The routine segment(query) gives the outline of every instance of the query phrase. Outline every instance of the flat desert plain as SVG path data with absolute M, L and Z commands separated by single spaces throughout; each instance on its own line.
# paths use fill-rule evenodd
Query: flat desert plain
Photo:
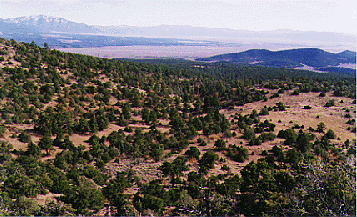
M 308 45 L 287 44 L 267 43 L 255 43 L 253 44 L 243 44 L 235 46 L 140 46 L 142 45 L 134 46 L 116 46 L 104 47 L 82 48 L 56 48 L 61 51 L 66 52 L 84 54 L 104 58 L 181 58 L 190 60 L 194 60 L 196 58 L 203 58 L 221 54 L 242 52 L 251 49 L 267 49 L 273 51 L 302 48 L 313 47 Z M 313 46 L 319 48 L 320 48 L 328 52 L 338 53 L 347 49 L 346 47 L 340 46 Z

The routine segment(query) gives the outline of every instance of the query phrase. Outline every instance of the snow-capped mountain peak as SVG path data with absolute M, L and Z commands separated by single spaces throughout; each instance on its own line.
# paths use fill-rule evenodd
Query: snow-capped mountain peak
M 71 22 L 63 18 L 59 18 L 43 15 L 32 15 L 30 16 L 26 16 L 22 17 L 5 19 L 5 22 L 12 23 L 21 23 L 29 25 L 37 25 L 41 23 L 63 23 L 61 24 Z
M 95 28 L 82 23 L 76 23 L 71 21 L 65 20 L 67 19 L 43 15 L 33 15 L 31 16 L 22 17 L 5 19 L 2 20 L 6 23 L 12 23 L 17 24 L 23 26 L 27 26 L 35 29 L 41 32 L 47 33 L 52 32 L 58 32 L 81 33 L 94 33 L 99 31 Z

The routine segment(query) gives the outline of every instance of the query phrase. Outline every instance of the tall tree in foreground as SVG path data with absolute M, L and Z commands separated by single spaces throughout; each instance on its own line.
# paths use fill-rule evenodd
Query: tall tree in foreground
M 355 159 L 349 159 L 349 157 L 343 165 L 334 165 L 326 164 L 321 161 L 311 164 L 306 165 L 307 169 L 304 175 L 299 177 L 302 179 L 298 181 L 298 186 L 289 194 L 290 200 L 288 207 L 285 211 L 285 214 L 290 215 L 327 216 L 353 216 L 356 212 L 356 182 Z

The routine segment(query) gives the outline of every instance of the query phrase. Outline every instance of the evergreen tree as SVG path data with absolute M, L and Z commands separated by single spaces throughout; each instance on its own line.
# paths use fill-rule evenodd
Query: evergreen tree
M 188 166 L 186 164 L 185 165 L 186 161 L 182 156 L 178 156 L 172 163 L 165 161 L 159 169 L 163 172 L 164 176 L 171 176 L 171 180 L 172 186 L 173 188 L 177 177 L 179 177 L 181 176 L 183 171 L 187 171 L 188 170 Z
M 53 148 L 53 140 L 48 136 L 43 136 L 40 140 L 38 146 L 42 149 L 46 150 L 46 154 L 49 155 L 49 150 Z
M 40 147 L 32 142 L 31 141 L 28 145 L 27 154 L 30 155 L 31 155 L 36 158 L 40 157 L 41 153 L 41 151 Z

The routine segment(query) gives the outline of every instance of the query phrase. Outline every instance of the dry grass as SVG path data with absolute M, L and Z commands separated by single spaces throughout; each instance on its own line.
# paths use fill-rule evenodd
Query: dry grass
M 9 53 L 5 55 L 1 55 L 4 57 L 5 61 L 0 62 L 0 66 L 1 68 L 5 67 L 14 68 L 17 66 L 21 65 L 22 64 L 14 60 L 15 52 L 14 48 L 11 46 L 10 45 L 8 52 L 9 50 Z M 5 47 L 6 46 L 2 46 L 1 48 Z M 11 63 L 11 64 L 9 63 L 10 61 Z
M 56 201 L 56 197 L 63 196 L 63 194 L 55 194 L 50 192 L 44 195 L 40 194 L 38 194 L 36 198 L 37 202 L 41 205 L 45 205 L 46 203 L 47 202 L 52 201 Z
M 118 163 L 109 163 L 106 167 L 111 174 L 114 175 L 118 172 L 120 172 L 132 170 L 134 172 L 134 176 L 140 177 L 140 181 L 146 183 L 152 180 L 157 178 L 162 175 L 161 171 L 157 169 L 161 164 L 161 162 L 155 162 L 151 160 L 146 160 L 142 158 L 137 159 L 125 158 L 120 158 L 120 162 Z M 126 190 L 129 191 L 134 191 L 135 186 L 133 186 L 131 190 Z
M 268 120 L 276 125 L 274 133 L 277 134 L 282 129 L 286 129 L 291 128 L 295 124 L 304 125 L 305 132 L 310 127 L 315 129 L 320 122 L 324 122 L 327 129 L 332 129 L 338 139 L 331 140 L 333 143 L 342 144 L 346 139 L 355 140 L 357 135 L 347 130 L 348 125 L 346 123 L 347 119 L 343 117 L 345 113 L 344 108 L 349 108 L 352 118 L 356 118 L 356 114 L 352 112 L 356 110 L 356 105 L 352 103 L 353 99 L 342 97 L 335 97 L 328 93 L 326 97 L 318 97 L 319 93 L 302 93 L 297 96 L 290 96 L 291 91 L 286 91 L 281 97 L 267 100 L 267 102 L 259 101 L 261 102 L 248 103 L 241 107 L 236 107 L 232 110 L 220 110 L 230 121 L 233 114 L 240 113 L 243 115 L 251 113 L 253 109 L 260 111 L 264 106 L 271 107 L 275 106 L 279 102 L 283 102 L 288 108 L 284 111 L 270 111 L 268 116 L 260 116 L 261 121 Z M 249 146 L 245 140 L 238 138 L 242 135 L 237 131 L 237 137 L 225 138 L 222 134 L 212 135 L 208 138 L 201 134 L 194 139 L 201 137 L 207 142 L 207 146 L 202 147 L 195 145 L 200 151 L 201 155 L 210 150 L 214 150 L 214 141 L 221 138 L 225 140 L 227 145 L 234 144 L 247 148 L 249 152 L 248 160 L 243 163 L 236 162 L 230 159 L 220 152 L 216 152 L 220 158 L 226 159 L 226 162 L 217 162 L 215 169 L 209 171 L 214 175 L 227 173 L 219 168 L 224 164 L 230 167 L 230 171 L 234 174 L 239 174 L 240 169 L 250 162 L 256 161 L 264 156 L 260 155 L 263 150 L 269 150 L 275 145 L 281 146 L 284 150 L 289 147 L 282 145 L 284 140 L 278 138 L 273 141 L 268 141 L 259 146 Z M 328 108 L 322 106 L 331 99 L 335 99 L 335 106 Z M 302 109 L 306 105 L 310 105 L 312 109 Z M 199 165 L 192 163 L 193 168 Z M 180 153 L 183 154 L 187 148 Z M 343 99 L 343 103 L 339 102 Z M 322 137 L 322 134 L 317 135 Z
M 355 134 L 348 131 L 346 127 L 350 126 L 346 124 L 347 119 L 343 117 L 345 113 L 344 108 L 349 108 L 352 118 L 356 118 L 356 113 L 352 113 L 356 110 L 356 105 L 352 103 L 353 99 L 342 97 L 334 97 L 330 92 L 324 97 L 318 97 L 319 93 L 301 93 L 297 96 L 293 96 L 289 95 L 294 91 L 286 91 L 281 97 L 267 100 L 267 102 L 259 102 L 249 103 L 243 106 L 230 111 L 224 110 L 220 111 L 224 113 L 228 119 L 237 112 L 243 115 L 251 113 L 254 108 L 258 113 L 264 106 L 271 107 L 275 106 L 278 101 L 289 107 L 284 111 L 270 111 L 268 116 L 260 116 L 260 120 L 263 121 L 267 119 L 276 125 L 274 133 L 278 133 L 281 129 L 291 128 L 295 124 L 304 125 L 305 129 L 311 127 L 316 129 L 317 125 L 321 122 L 325 123 L 327 129 L 332 129 L 341 140 L 351 139 L 355 139 Z M 332 99 L 335 101 L 335 105 L 329 108 L 323 107 L 325 103 Z M 306 105 L 311 106 L 311 109 L 302 109 Z M 343 103 L 339 102 L 343 99 Z M 277 122 L 281 119 L 281 123 Z M 289 123 L 291 121 L 294 123 Z M 315 117 L 319 116 L 319 118 Z

